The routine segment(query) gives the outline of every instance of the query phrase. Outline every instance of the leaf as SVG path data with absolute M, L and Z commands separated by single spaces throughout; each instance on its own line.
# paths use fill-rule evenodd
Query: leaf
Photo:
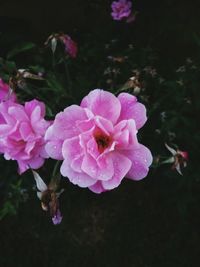
M 28 42 L 24 42 L 17 46 L 7 54 L 7 59 L 9 59 L 23 52 L 25 52 L 32 49 L 36 47 L 37 46 L 33 43 Z

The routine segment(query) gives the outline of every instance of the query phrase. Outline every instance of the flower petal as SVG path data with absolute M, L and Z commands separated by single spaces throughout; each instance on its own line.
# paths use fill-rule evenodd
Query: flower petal
M 28 161 L 28 165 L 33 169 L 37 169 L 41 167 L 44 163 L 45 159 L 40 157 L 35 157 L 37 158 L 33 158 Z
M 122 180 L 130 169 L 132 164 L 131 163 L 130 159 L 129 159 L 125 156 L 117 152 L 114 152 L 112 156 L 114 169 L 114 174 L 112 178 L 110 180 L 106 181 L 102 181 L 103 188 L 107 190 L 110 190 L 114 188 L 118 187 Z
M 8 108 L 8 114 L 13 118 L 18 121 L 28 121 L 29 119 L 27 115 L 24 110 L 23 106 L 17 105 L 17 104 L 14 106 L 12 106 Z
M 98 181 L 93 185 L 88 188 L 93 192 L 98 194 L 106 191 L 103 187 L 101 181 Z
M 31 126 L 29 122 L 22 122 L 20 125 L 19 130 L 21 137 L 24 141 L 26 141 L 34 137 L 34 134 L 32 130 Z
M 120 114 L 121 109 L 119 100 L 111 93 L 98 89 L 96 89 L 91 92 L 83 99 L 81 103 L 81 107 L 90 109 L 93 113 L 94 115 L 98 115 L 103 117 L 109 120 L 114 124 L 116 123 L 118 118 Z
M 35 115 L 34 113 L 33 117 L 37 117 L 38 119 L 45 116 L 45 107 L 44 103 L 39 101 L 35 99 L 31 101 L 25 103 L 25 110 L 27 114 L 31 117 L 32 117 L 32 114 L 34 111 Z M 37 109 L 37 111 L 34 110 Z M 37 113 L 37 116 L 36 115 Z
M 81 167 L 83 171 L 93 178 L 97 180 L 107 180 L 111 179 L 114 173 L 113 163 L 111 157 L 110 157 L 107 155 L 104 160 L 102 157 L 97 163 L 96 160 L 88 154 L 84 157 L 83 162 Z
M 58 139 L 59 140 L 54 140 L 50 141 L 45 145 L 45 149 L 49 157 L 53 158 L 54 159 L 61 160 L 63 159 L 62 152 L 62 147 L 63 141 L 62 141 Z
M 71 161 L 80 156 L 83 152 L 81 147 L 79 143 L 79 137 L 74 137 L 70 139 L 66 139 L 63 144 L 62 149 L 62 154 L 65 160 Z
M 64 160 L 61 166 L 61 170 L 60 168 L 61 173 L 64 177 L 68 177 L 69 180 L 74 184 L 84 188 L 92 185 L 97 182 L 96 181 L 96 180 L 92 178 L 88 175 L 84 173 L 81 173 L 74 171 L 70 165 L 70 162 L 68 160 Z
M 118 121 L 130 119 L 134 119 L 136 124 L 136 128 L 138 129 L 142 127 L 145 123 L 147 119 L 146 114 L 146 109 L 144 105 L 140 103 L 137 102 L 137 98 L 127 93 L 121 93 L 118 97 L 119 100 L 121 104 L 121 112 Z
M 53 126 L 54 135 L 63 140 L 67 139 L 65 138 L 70 138 L 78 135 L 80 132 L 79 127 L 78 129 L 77 124 L 79 121 L 86 120 L 88 119 L 86 113 L 84 109 L 76 105 L 73 105 L 68 107 L 62 112 L 60 112 L 56 117 Z
M 152 156 L 150 150 L 146 147 L 140 144 L 138 149 L 135 150 L 123 151 L 123 154 L 127 156 L 132 162 L 132 166 L 127 175 L 127 179 L 128 178 L 135 180 L 140 180 L 144 178 L 148 174 L 149 168 L 152 162 Z
M 121 121 L 115 126 L 114 131 L 116 133 L 114 136 L 114 140 L 115 140 L 117 144 L 116 147 L 119 149 L 131 149 L 138 146 L 137 133 L 135 122 L 133 119 L 128 119 L 130 120 L 123 120 Z

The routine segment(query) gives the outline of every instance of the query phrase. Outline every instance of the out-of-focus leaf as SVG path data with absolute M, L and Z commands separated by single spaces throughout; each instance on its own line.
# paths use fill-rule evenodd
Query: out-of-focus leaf
M 56 76 L 54 75 L 56 74 L 51 73 L 50 72 L 48 76 L 47 74 L 46 80 L 49 87 L 54 91 L 63 91 L 63 88 L 61 84 L 58 80 Z
M 7 59 L 9 59 L 15 56 L 20 53 L 25 52 L 32 49 L 36 47 L 37 46 L 33 43 L 29 42 L 24 42 L 26 43 L 23 43 L 17 46 L 7 54 Z

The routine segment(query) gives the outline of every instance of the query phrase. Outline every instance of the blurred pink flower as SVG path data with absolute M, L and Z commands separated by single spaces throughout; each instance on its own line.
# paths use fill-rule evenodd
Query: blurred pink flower
M 0 103 L 0 152 L 3 153 L 6 160 L 16 160 L 18 164 L 19 168 L 19 173 L 21 174 L 30 168 L 36 169 L 42 166 L 44 162 L 44 158 L 49 157 L 45 151 L 44 147 L 45 143 L 44 138 L 45 133 L 50 123 L 44 119 L 45 111 L 45 106 L 43 103 L 36 100 L 29 101 L 31 102 L 26 102 L 24 106 L 13 102 L 8 101 Z
M 69 35 L 63 34 L 61 36 L 60 34 L 60 39 L 63 43 L 65 47 L 65 52 L 69 54 L 70 57 L 75 58 L 76 58 L 78 49 L 77 47 L 77 43 L 73 41 Z
M 121 20 L 130 16 L 131 12 L 132 5 L 131 1 L 125 0 L 118 0 L 120 1 L 116 1 L 112 2 L 111 6 L 112 10 L 111 14 L 114 20 Z
M 82 101 L 80 106 L 74 105 L 68 107 L 57 115 L 54 122 L 47 130 L 45 137 L 47 141 L 46 150 L 50 157 L 63 161 L 61 168 L 61 173 L 64 177 L 68 177 L 71 182 L 82 187 L 87 187 L 95 193 L 100 193 L 117 187 L 125 176 L 133 180 L 139 180 L 144 178 L 147 174 L 152 161 L 152 155 L 148 148 L 138 143 L 137 136 L 137 130 L 143 126 L 146 121 L 146 110 L 143 104 L 137 102 L 136 97 L 126 93 L 121 93 L 117 98 L 112 93 L 97 89 L 89 93 Z
M 10 100 L 14 102 L 16 101 L 16 96 L 14 92 L 12 92 L 8 84 L 4 83 L 2 79 L 0 77 L 0 102 Z

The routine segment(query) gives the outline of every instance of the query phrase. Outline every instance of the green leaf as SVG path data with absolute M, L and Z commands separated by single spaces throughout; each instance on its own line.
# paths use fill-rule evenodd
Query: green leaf
M 7 59 L 9 59 L 23 52 L 25 52 L 32 49 L 36 47 L 37 46 L 33 43 L 28 42 L 24 42 L 17 46 L 7 54 Z

